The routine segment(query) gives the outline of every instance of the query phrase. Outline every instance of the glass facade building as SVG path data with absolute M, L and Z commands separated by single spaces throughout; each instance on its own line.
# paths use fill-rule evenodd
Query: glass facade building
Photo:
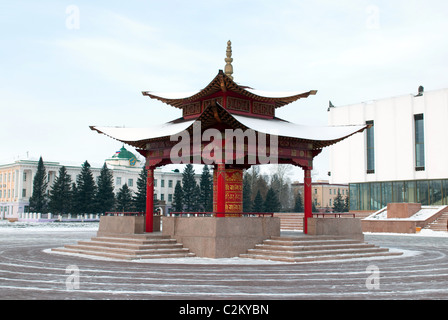
M 375 211 L 387 206 L 388 203 L 420 203 L 423 205 L 448 205 L 448 179 L 442 180 L 427 180 L 405 181 L 378 182 L 358 183 L 353 183 L 349 184 L 350 202 L 350 211 Z

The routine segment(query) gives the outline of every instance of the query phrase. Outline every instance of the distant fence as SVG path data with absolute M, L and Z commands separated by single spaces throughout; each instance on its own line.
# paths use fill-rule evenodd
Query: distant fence
M 74 220 L 99 220 L 102 214 L 96 213 L 98 214 L 91 214 L 86 213 L 80 214 L 59 214 L 47 213 L 27 212 L 22 213 L 18 213 L 18 220 L 47 220 L 51 221 Z
M 241 213 L 232 213 L 200 212 L 171 212 L 167 214 L 169 215 L 167 216 L 183 216 L 192 217 L 190 216 L 197 217 L 201 216 L 204 217 L 216 217 L 216 216 L 221 214 L 226 216 L 227 217 L 243 217 L 241 216 L 250 217 L 261 217 L 268 216 L 273 217 L 275 213 L 261 213 L 257 212 Z

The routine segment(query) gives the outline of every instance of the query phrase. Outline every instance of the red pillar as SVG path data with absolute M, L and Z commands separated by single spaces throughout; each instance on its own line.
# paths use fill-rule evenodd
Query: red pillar
M 304 209 L 305 213 L 304 218 L 304 233 L 307 234 L 308 232 L 307 224 L 308 222 L 308 218 L 312 218 L 312 186 L 311 169 L 307 168 L 304 168 Z
M 153 217 L 154 195 L 154 167 L 148 167 L 147 172 L 147 188 L 146 193 L 147 191 L 146 198 L 146 219 L 145 231 L 148 232 L 153 232 Z
M 216 194 L 217 198 L 216 203 L 217 204 L 216 209 L 217 213 L 216 217 L 225 217 L 225 185 L 225 177 L 226 173 L 225 168 L 225 164 L 217 164 L 217 183 Z

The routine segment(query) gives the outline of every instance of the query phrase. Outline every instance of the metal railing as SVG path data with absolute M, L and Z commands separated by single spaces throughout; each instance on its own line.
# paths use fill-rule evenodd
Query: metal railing
M 351 217 L 355 218 L 355 213 L 312 213 L 312 215 L 317 217 L 321 216 L 325 218 L 325 216 L 334 216 L 335 218 L 339 217 L 340 218 L 344 216 L 353 216 Z
M 238 213 L 230 213 L 208 212 L 171 212 L 167 214 L 169 215 L 167 216 L 186 216 L 190 217 L 191 216 L 198 217 L 202 216 L 203 217 L 215 217 L 218 215 L 223 215 L 227 217 L 241 217 L 245 216 L 250 217 L 261 217 L 268 216 L 273 217 L 275 213 L 262 213 L 258 212 Z
M 105 215 L 108 216 L 136 216 L 145 215 L 145 212 L 105 212 Z

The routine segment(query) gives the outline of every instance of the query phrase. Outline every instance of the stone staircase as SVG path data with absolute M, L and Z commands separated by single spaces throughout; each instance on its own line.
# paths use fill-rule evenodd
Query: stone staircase
M 132 235 L 125 235 L 93 237 L 90 241 L 78 241 L 78 243 L 73 245 L 66 245 L 61 248 L 53 248 L 52 251 L 56 252 L 73 253 L 99 257 L 128 260 L 166 258 L 194 257 L 196 255 L 191 252 L 181 244 L 177 243 L 175 239 L 172 239 L 168 236 L 164 236 L 160 234 L 136 234 Z
M 445 212 L 435 221 L 432 223 L 426 226 L 425 229 L 429 229 L 435 231 L 448 231 L 447 228 L 448 216 L 448 212 Z
M 294 231 L 302 231 L 303 229 L 303 225 L 304 213 L 285 213 L 281 212 L 283 213 L 274 213 L 274 217 L 279 217 L 280 219 L 280 226 L 281 230 Z
M 386 248 L 382 248 L 360 241 L 333 236 L 301 236 L 297 237 L 272 237 L 271 239 L 265 240 L 262 244 L 256 245 L 254 249 L 249 249 L 247 253 L 240 255 L 241 258 L 262 259 L 267 260 L 289 262 L 308 262 L 328 260 L 333 260 L 362 258 L 384 256 L 401 255 L 401 252 L 391 252 Z

